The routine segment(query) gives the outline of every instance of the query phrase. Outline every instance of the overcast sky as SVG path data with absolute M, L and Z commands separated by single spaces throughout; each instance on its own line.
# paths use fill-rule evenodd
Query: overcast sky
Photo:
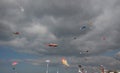
M 84 66 L 88 72 L 89 73 L 94 71 L 99 71 L 99 67 L 100 65 L 104 65 L 106 69 L 111 70 L 120 70 L 120 15 L 120 0 L 0 0 L 0 73 L 10 73 L 12 72 L 11 65 L 10 67 L 11 62 L 16 61 L 20 62 L 17 67 L 18 69 L 18 73 L 22 72 L 23 73 L 36 73 L 45 72 L 46 68 L 46 65 L 45 60 L 50 60 L 50 73 L 56 72 L 57 68 L 59 68 L 60 72 L 61 73 L 74 73 L 78 71 L 76 67 L 80 64 Z M 61 63 L 61 57 L 65 57 L 68 61 L 70 65 L 70 68 L 66 69 L 65 68 Z M 50 43 L 54 43 L 58 44 L 58 47 L 50 47 L 46 45 Z M 17 32 L 21 33 L 18 35 L 12 34 L 16 32 Z M 85 29 L 81 29 L 82 25 L 83 26 L 87 27 Z

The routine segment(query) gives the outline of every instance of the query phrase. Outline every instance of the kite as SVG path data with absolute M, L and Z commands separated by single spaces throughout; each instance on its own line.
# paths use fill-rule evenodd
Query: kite
M 90 51 L 87 50 L 85 51 L 80 51 L 80 55 L 81 54 L 86 52 L 87 53 Z
M 88 50 L 85 51 L 88 52 Z
M 65 58 L 62 58 L 61 63 L 62 61 L 62 64 L 68 67 L 70 66 Z
M 90 21 L 88 23 L 81 26 L 80 29 L 82 31 L 86 29 L 90 29 L 90 28 L 93 23 Z
M 57 47 L 59 45 L 57 44 L 51 43 L 47 45 L 50 47 Z
M 21 34 L 19 32 L 14 32 L 13 34 L 17 35 Z
M 77 39 L 75 36 L 74 39 Z
M 12 63 L 12 66 L 14 66 L 18 64 L 19 63 L 15 61 L 15 62 Z
M 19 63 L 15 61 L 12 63 L 13 68 L 11 69 L 15 70 L 15 66 Z
M 80 65 L 77 66 L 80 68 L 82 68 L 82 66 Z
M 88 27 L 84 25 L 80 27 L 80 30 L 84 30 Z

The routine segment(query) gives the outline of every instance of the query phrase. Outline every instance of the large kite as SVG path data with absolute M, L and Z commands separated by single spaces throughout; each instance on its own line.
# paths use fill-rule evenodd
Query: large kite
M 50 47 L 57 47 L 58 45 L 59 44 L 51 43 L 47 45 Z
M 61 63 L 62 61 L 62 64 L 68 67 L 70 66 L 65 58 L 62 58 Z

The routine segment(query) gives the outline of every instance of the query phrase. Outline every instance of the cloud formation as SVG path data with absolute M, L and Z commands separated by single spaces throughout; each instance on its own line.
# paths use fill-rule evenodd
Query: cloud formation
M 102 64 L 99 60 L 103 59 L 107 60 L 104 63 L 107 67 L 112 66 L 116 68 L 120 69 L 117 65 L 119 64 L 119 61 L 117 61 L 112 57 L 107 57 L 103 55 L 105 53 L 111 51 L 118 50 L 120 46 L 120 38 L 117 36 L 120 36 L 120 28 L 119 30 L 120 24 L 119 25 L 120 21 L 119 22 L 120 14 L 120 1 L 118 0 L 103 0 L 105 1 L 97 0 L 47 0 L 1 0 L 0 3 L 0 33 L 1 31 L 0 38 L 0 44 L 1 46 L 5 45 L 6 46 L 13 47 L 13 50 L 18 51 L 16 52 L 35 54 L 39 55 L 52 56 L 60 56 L 58 57 L 64 56 L 68 57 L 72 56 L 73 59 L 75 55 L 75 60 L 80 57 L 81 58 L 89 57 L 88 58 L 92 59 L 88 61 L 90 64 L 82 62 L 88 65 L 92 64 L 97 65 L 95 63 L 97 59 L 98 64 Z M 57 43 L 59 47 L 53 48 L 46 45 L 50 43 Z M 80 30 L 80 27 L 84 25 L 88 27 L 83 31 Z M 12 34 L 15 32 L 20 32 L 20 34 L 16 36 L 16 35 Z M 119 58 L 119 52 L 115 55 Z M 30 62 L 34 61 L 37 62 L 36 60 L 30 60 Z M 89 25 L 89 21 L 93 23 Z M 89 52 L 84 52 L 84 51 L 88 51 Z M 79 53 L 82 52 L 82 54 Z M 37 63 L 34 64 L 37 65 Z M 76 39 L 73 38 L 75 37 Z

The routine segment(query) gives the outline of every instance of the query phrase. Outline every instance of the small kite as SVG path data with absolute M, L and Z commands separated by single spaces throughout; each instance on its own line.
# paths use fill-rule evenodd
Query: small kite
M 86 29 L 88 27 L 84 25 L 80 27 L 80 29 L 81 31 Z
M 67 66 L 68 68 L 70 66 L 65 58 L 61 58 L 63 59 L 61 60 L 63 65 Z
M 14 61 L 12 64 L 12 66 L 14 66 L 18 64 L 18 62 Z
M 82 68 L 82 66 L 80 65 L 77 66 L 80 68 Z
M 80 51 L 80 54 L 84 53 L 88 53 L 90 51 L 87 50 L 85 51 Z
M 47 45 L 50 47 L 57 47 L 59 45 L 57 44 L 51 43 Z
M 15 61 L 13 62 L 12 63 L 13 68 L 11 69 L 15 70 L 15 66 L 19 63 Z
M 85 51 L 88 52 L 88 50 Z
M 73 39 L 77 39 L 75 36 Z
M 17 35 L 21 34 L 19 32 L 14 32 L 13 34 Z

